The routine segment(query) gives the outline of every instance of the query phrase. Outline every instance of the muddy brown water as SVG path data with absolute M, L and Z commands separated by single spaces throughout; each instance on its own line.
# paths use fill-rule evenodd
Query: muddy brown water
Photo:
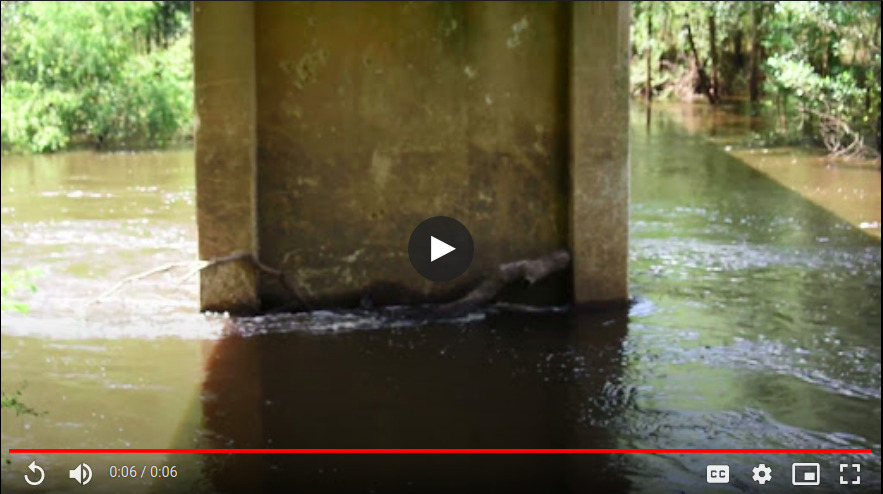
M 814 169 L 812 187 L 842 203 L 836 208 L 801 190 L 800 180 L 763 173 L 762 151 L 730 148 L 710 141 L 706 127 L 686 131 L 692 122 L 669 112 L 655 115 L 649 128 L 638 111 L 632 127 L 631 289 L 638 302 L 628 312 L 585 315 L 553 314 L 531 316 L 494 309 L 444 323 L 392 320 L 370 311 L 330 312 L 242 319 L 196 313 L 196 282 L 177 269 L 137 282 L 99 304 L 89 302 L 116 281 L 141 270 L 197 256 L 192 151 L 106 154 L 82 153 L 2 158 L 2 270 L 37 269 L 36 293 L 20 295 L 32 307 L 28 313 L 2 315 L 2 390 L 22 389 L 22 401 L 44 414 L 35 417 L 2 411 L 2 492 L 364 492 L 461 490 L 527 492 L 879 492 L 881 463 L 881 244 L 868 219 L 880 215 L 880 171 L 867 167 L 853 172 L 871 186 L 861 194 L 843 194 L 840 181 L 819 179 L 817 157 L 778 148 L 794 169 Z M 327 455 L 8 455 L 8 448 L 871 448 L 870 454 Z M 791 462 L 819 462 L 821 487 L 791 487 Z M 732 482 L 717 487 L 705 483 L 706 464 L 730 464 Z M 839 485 L 839 463 L 861 464 L 861 485 Z M 95 478 L 85 488 L 69 478 L 68 471 L 82 462 L 90 464 Z M 46 481 L 34 488 L 23 483 L 32 459 L 46 471 Z M 758 462 L 772 467 L 772 482 L 761 487 L 750 479 Z M 150 466 L 175 466 L 176 478 L 151 478 Z M 740 133 L 737 122 L 722 127 Z

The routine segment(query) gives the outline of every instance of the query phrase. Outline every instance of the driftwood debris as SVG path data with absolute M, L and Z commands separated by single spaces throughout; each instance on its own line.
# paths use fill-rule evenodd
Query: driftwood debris
M 282 286 L 300 303 L 306 307 L 306 300 L 298 288 L 289 278 L 283 270 L 274 268 L 263 263 L 250 253 L 244 252 L 237 252 L 229 255 L 208 260 L 173 262 L 129 276 L 121 280 L 92 300 L 89 304 L 100 303 L 129 284 L 149 277 L 153 275 L 179 268 L 191 268 L 188 272 L 180 278 L 178 282 L 182 283 L 204 269 L 236 261 L 247 261 L 256 269 L 277 279 Z
M 563 270 L 569 265 L 571 258 L 568 251 L 562 249 L 538 258 L 517 261 L 500 265 L 475 288 L 458 300 L 447 303 L 430 305 L 430 312 L 441 317 L 448 317 L 466 313 L 493 302 L 506 287 L 523 280 L 533 284 Z M 247 261 L 259 271 L 276 278 L 295 300 L 304 307 L 309 307 L 307 301 L 295 284 L 286 274 L 284 270 L 271 267 L 259 261 L 250 253 L 239 252 L 205 261 L 189 261 L 168 263 L 124 278 L 92 300 L 89 304 L 100 303 L 132 283 L 160 273 L 180 268 L 191 268 L 178 281 L 183 282 L 204 269 L 222 264 L 239 261 Z
M 531 285 L 565 269 L 570 264 L 571 256 L 567 250 L 560 249 L 539 258 L 517 261 L 501 265 L 475 288 L 464 296 L 455 301 L 435 306 L 433 310 L 437 314 L 447 316 L 467 313 L 479 307 L 493 302 L 507 286 L 522 280 L 528 281 Z

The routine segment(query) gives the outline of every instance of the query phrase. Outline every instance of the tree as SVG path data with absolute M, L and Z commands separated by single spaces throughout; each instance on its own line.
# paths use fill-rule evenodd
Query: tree
M 187 2 L 3 2 L 2 143 L 4 148 L 19 151 L 50 151 L 64 148 L 73 140 L 99 145 L 109 143 L 133 144 L 139 142 L 162 144 L 184 129 L 189 129 L 192 118 L 192 75 L 188 15 L 182 7 Z
M 714 105 L 729 95 L 746 94 L 755 112 L 773 108 L 779 116 L 779 136 L 788 139 L 808 139 L 823 145 L 833 154 L 867 153 L 870 147 L 864 142 L 874 142 L 880 149 L 880 2 L 776 1 L 704 1 L 683 2 L 636 2 L 633 35 L 635 61 L 633 86 L 643 92 L 645 87 L 662 97 L 668 94 L 687 96 L 702 95 Z M 678 34 L 670 35 L 667 26 L 671 19 L 683 27 Z M 658 59 L 658 65 L 649 62 Z

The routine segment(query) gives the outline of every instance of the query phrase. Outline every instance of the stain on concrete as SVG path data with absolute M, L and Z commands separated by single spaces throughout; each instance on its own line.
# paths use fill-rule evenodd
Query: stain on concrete
M 393 153 L 386 152 L 378 148 L 372 153 L 371 164 L 371 175 L 373 176 L 375 185 L 379 191 L 383 191 L 387 182 L 391 170 L 395 160 L 395 156 Z
M 302 91 L 306 85 L 318 82 L 318 76 L 320 69 L 326 65 L 330 56 L 329 50 L 319 48 L 304 54 L 295 62 L 288 60 L 280 62 L 279 65 L 283 72 L 290 76 L 293 84 L 297 89 Z
M 444 37 L 448 37 L 456 31 L 458 27 L 458 21 L 455 19 L 449 19 L 449 23 L 448 24 L 444 29 Z
M 530 24 L 526 16 L 525 16 L 511 26 L 512 34 L 506 41 L 507 47 L 511 49 L 519 46 L 522 42 L 521 37 L 521 33 L 527 29 L 530 25 Z

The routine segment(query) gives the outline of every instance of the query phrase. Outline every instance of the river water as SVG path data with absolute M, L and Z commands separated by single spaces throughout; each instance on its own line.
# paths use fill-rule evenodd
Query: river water
M 33 268 L 37 292 L 20 294 L 31 310 L 2 314 L 2 390 L 21 390 L 21 399 L 40 416 L 2 412 L 3 492 L 87 492 L 67 472 L 85 460 L 95 473 L 89 492 L 228 492 L 348 490 L 367 492 L 442 490 L 455 487 L 514 492 L 879 492 L 881 464 L 881 312 L 880 171 L 871 167 L 830 168 L 813 155 L 786 149 L 748 149 L 720 138 L 744 133 L 739 119 L 709 128 L 673 110 L 654 114 L 649 127 L 640 111 L 633 114 L 630 284 L 637 303 L 626 313 L 525 315 L 496 308 L 444 323 L 389 320 L 372 311 L 331 312 L 243 319 L 197 314 L 197 283 L 178 268 L 132 283 L 99 303 L 94 298 L 124 277 L 166 263 L 196 258 L 193 163 L 192 151 L 111 154 L 77 153 L 2 159 L 2 271 Z M 8 448 L 136 448 L 871 448 L 871 454 L 323 455 L 8 455 Z M 791 486 L 791 462 L 819 462 L 822 486 L 817 488 Z M 730 464 L 732 480 L 726 486 L 705 484 L 706 464 Z M 861 485 L 839 485 L 839 463 L 861 464 Z M 39 487 L 27 486 L 22 478 L 34 458 L 48 476 Z M 750 479 L 758 462 L 772 468 L 772 481 L 762 487 Z M 151 466 L 175 466 L 175 479 L 151 479 Z M 138 478 L 121 478 L 133 466 Z

